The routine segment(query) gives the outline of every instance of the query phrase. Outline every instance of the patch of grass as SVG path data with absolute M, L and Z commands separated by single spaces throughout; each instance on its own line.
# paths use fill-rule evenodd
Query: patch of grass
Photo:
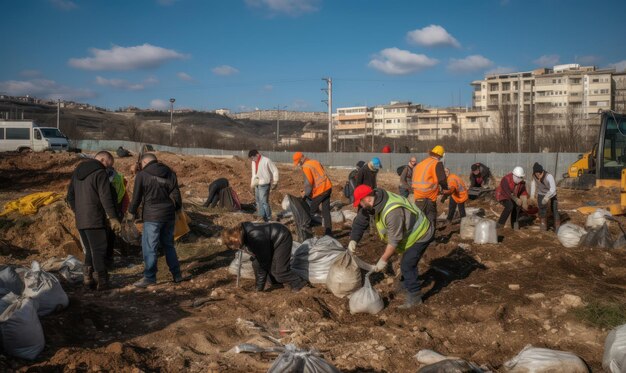
M 626 305 L 618 303 L 608 303 L 590 302 L 589 304 L 583 307 L 575 309 L 572 312 L 577 318 L 584 322 L 601 328 L 611 329 L 615 327 L 626 323 Z

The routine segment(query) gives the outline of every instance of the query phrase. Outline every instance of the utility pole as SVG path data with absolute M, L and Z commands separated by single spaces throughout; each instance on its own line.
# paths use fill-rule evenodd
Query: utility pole
M 518 74 L 518 92 L 517 113 L 517 152 L 521 154 L 521 128 L 520 121 L 521 105 L 522 99 L 521 80 L 521 76 L 522 75 Z
M 328 152 L 332 152 L 332 78 L 328 77 L 329 78 L 323 78 L 321 79 L 327 82 L 327 88 L 321 90 L 326 92 L 328 97 L 327 100 L 323 100 L 321 101 L 327 103 L 328 109 Z
M 279 130 L 280 132 L 280 111 L 281 109 L 285 109 L 288 107 L 286 106 L 282 106 L 278 105 L 274 108 L 277 110 L 277 115 L 276 134 L 276 144 L 279 145 L 280 143 Z
M 173 124 L 173 107 L 175 100 L 174 98 L 170 98 L 170 134 L 169 145 L 172 146 L 172 142 Z
M 57 123 L 56 128 L 59 129 L 60 127 L 60 99 L 57 99 Z

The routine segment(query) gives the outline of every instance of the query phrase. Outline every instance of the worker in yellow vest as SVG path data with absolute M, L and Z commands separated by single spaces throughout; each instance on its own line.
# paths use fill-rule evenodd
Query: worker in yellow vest
M 408 293 L 404 304 L 398 307 L 402 309 L 408 309 L 423 303 L 418 278 L 418 263 L 432 239 L 434 228 L 419 208 L 406 198 L 383 189 L 373 189 L 366 185 L 360 185 L 354 191 L 354 207 L 361 207 L 353 222 L 348 249 L 352 252 L 356 252 L 356 246 L 368 228 L 371 216 L 373 216 L 380 238 L 387 243 L 385 250 L 375 267 L 375 271 L 383 271 L 387 266 L 388 261 L 396 252 L 402 254 L 401 265 L 404 286 Z
M 413 174 L 412 185 L 416 206 L 422 210 L 430 222 L 432 226 L 436 225 L 437 210 L 436 201 L 440 192 L 448 193 L 448 186 L 444 166 L 440 159 L 443 158 L 445 151 L 442 146 L 437 145 L 429 152 L 429 156 L 414 167 Z
M 330 201 L 332 190 L 332 184 L 323 167 L 317 160 L 309 159 L 300 152 L 296 152 L 293 156 L 293 161 L 294 165 L 302 169 L 304 176 L 304 189 L 302 193 L 303 198 L 308 199 L 310 207 L 311 214 L 315 214 L 319 211 L 321 205 L 321 212 L 323 221 L 323 225 L 325 229 L 325 235 L 332 236 L 332 224 L 330 210 Z

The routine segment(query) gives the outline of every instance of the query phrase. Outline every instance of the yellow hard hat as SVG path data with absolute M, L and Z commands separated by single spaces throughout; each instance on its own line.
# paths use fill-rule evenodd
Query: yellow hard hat
M 433 148 L 432 147 L 431 153 L 432 153 L 439 156 L 439 157 L 443 157 L 445 151 L 443 147 L 443 146 L 438 145 Z

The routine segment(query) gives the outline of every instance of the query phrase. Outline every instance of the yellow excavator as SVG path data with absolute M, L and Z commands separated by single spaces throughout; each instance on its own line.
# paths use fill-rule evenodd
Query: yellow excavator
M 620 202 L 598 206 L 583 206 L 578 209 L 581 213 L 588 214 L 599 208 L 607 209 L 614 215 L 621 215 L 626 214 L 626 114 L 619 114 L 612 111 L 602 111 L 601 116 L 601 121 L 598 140 L 591 151 L 583 155 L 569 167 L 567 175 L 558 186 L 567 189 L 589 190 L 594 187 L 601 187 L 620 188 Z

